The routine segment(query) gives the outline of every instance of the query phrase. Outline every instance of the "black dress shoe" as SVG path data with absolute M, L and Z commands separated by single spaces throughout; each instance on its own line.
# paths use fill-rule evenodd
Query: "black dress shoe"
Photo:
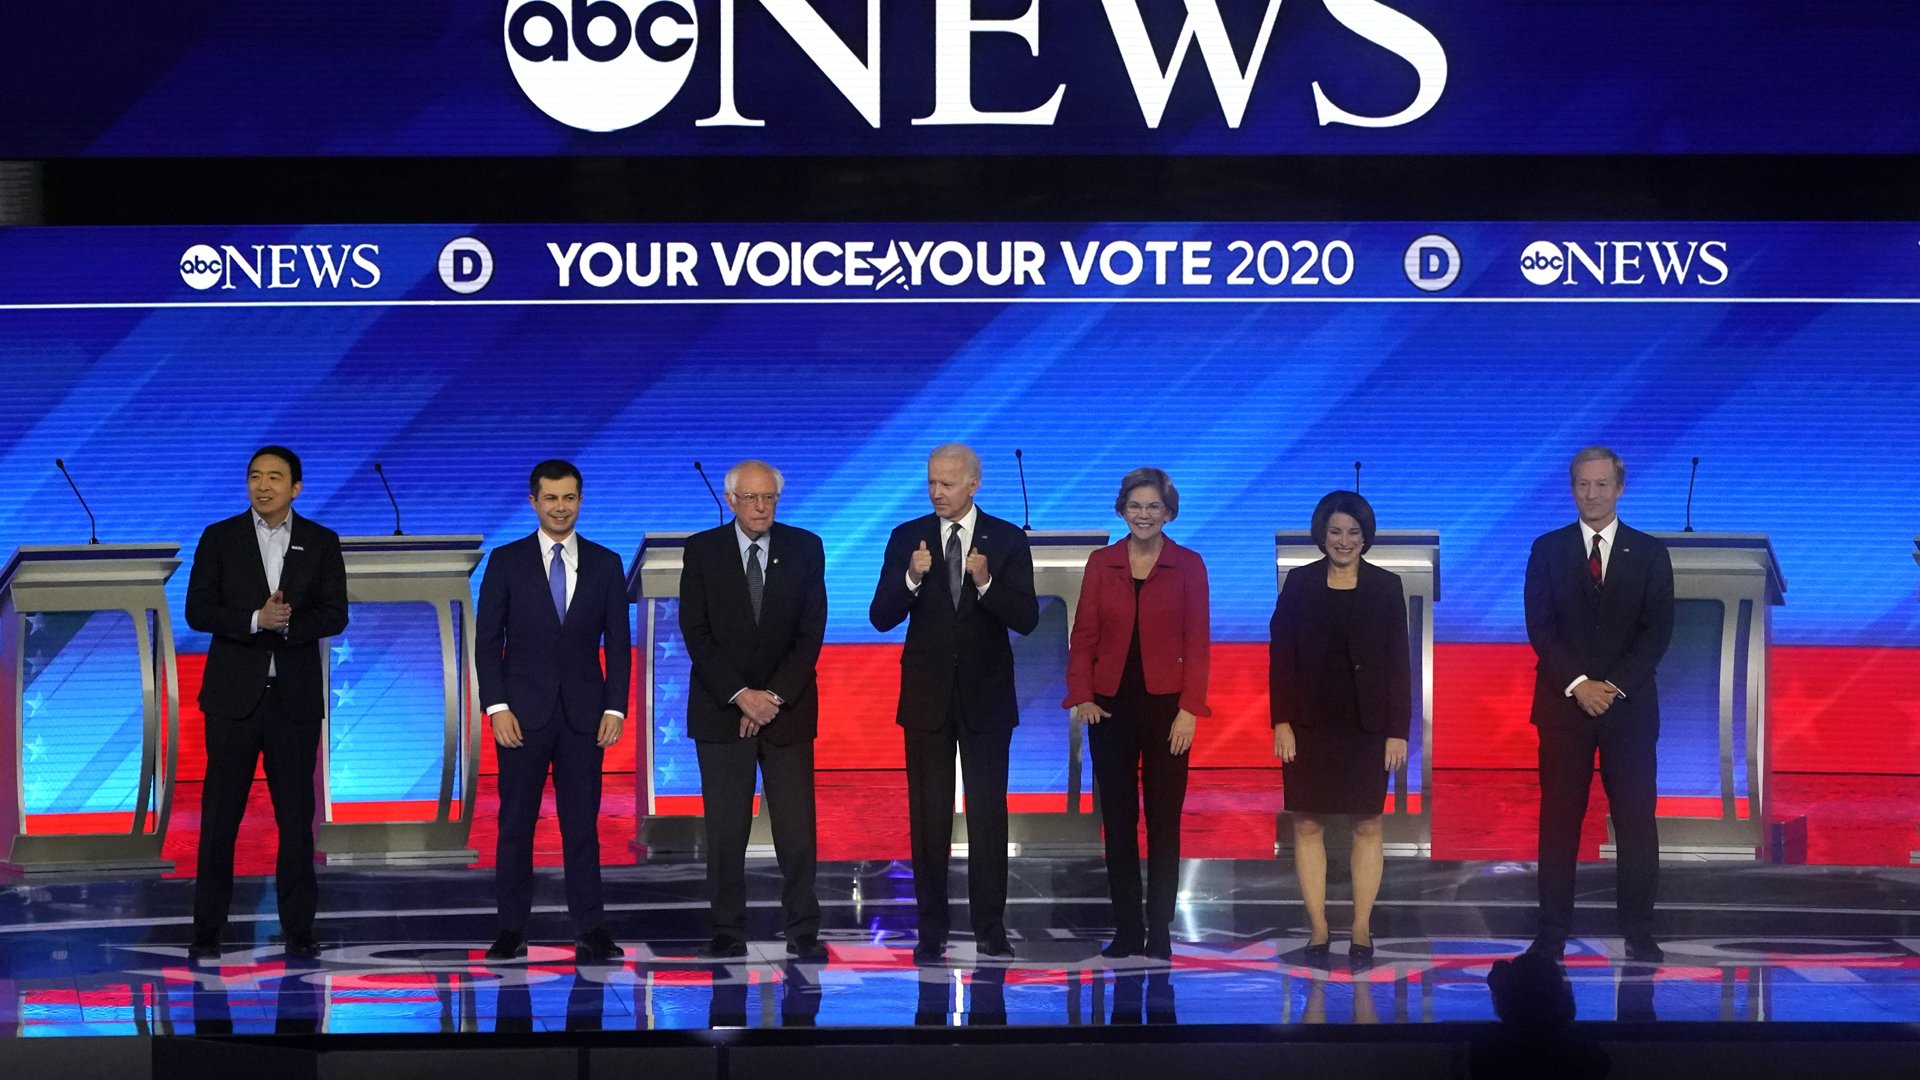
M 575 951 L 576 963 L 603 963 L 617 960 L 624 956 L 624 949 L 615 942 L 604 927 L 595 927 L 580 934 L 575 940 Z
M 942 964 L 945 960 L 945 942 L 936 940 L 918 942 L 913 949 L 913 959 L 916 964 Z
M 1525 951 L 1530 954 L 1544 957 L 1557 963 L 1563 962 L 1564 957 L 1565 939 L 1555 936 L 1541 936 L 1535 938 Z
M 1151 959 L 1163 961 L 1170 961 L 1172 957 L 1172 943 L 1169 929 L 1162 927 L 1155 927 L 1149 930 L 1142 954 Z
M 220 942 L 216 939 L 195 937 L 190 943 L 187 949 L 187 957 L 190 962 L 205 962 L 218 961 L 222 955 Z
M 1140 954 L 1145 947 L 1141 936 L 1122 934 L 1116 936 L 1108 945 L 1102 948 L 1101 955 L 1109 959 L 1125 959 Z
M 501 930 L 484 957 L 490 961 L 506 961 L 525 958 L 528 953 L 526 936 L 522 932 L 510 930 Z
M 299 960 L 315 960 L 319 958 L 321 949 L 315 937 L 310 933 L 292 934 L 287 937 L 283 950 L 286 957 Z
M 1014 950 L 1004 933 L 978 940 L 976 947 L 977 956 L 995 959 L 1008 960 L 1015 958 Z
M 721 959 L 742 958 L 748 955 L 747 945 L 744 940 L 729 934 L 722 933 L 713 935 L 704 954 L 708 959 Z
M 1637 963 L 1656 964 L 1663 963 L 1665 959 L 1664 951 L 1651 935 L 1628 937 L 1624 942 L 1626 957 L 1631 961 Z
M 827 948 L 815 934 L 802 934 L 789 939 L 786 944 L 786 953 L 801 960 L 827 960 L 829 955 Z

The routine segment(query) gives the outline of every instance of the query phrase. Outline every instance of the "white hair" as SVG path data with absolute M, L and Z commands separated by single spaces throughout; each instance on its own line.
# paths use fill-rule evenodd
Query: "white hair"
M 950 458 L 960 461 L 973 479 L 978 480 L 982 475 L 982 467 L 980 459 L 975 451 L 965 444 L 955 442 L 938 445 L 928 455 L 929 464 L 941 458 Z
M 723 480 L 723 489 L 729 496 L 738 494 L 737 483 L 739 476 L 745 471 L 752 468 L 764 469 L 771 474 L 774 480 L 776 496 L 784 491 L 784 476 L 778 468 L 764 461 L 756 459 L 746 459 L 735 464 L 726 473 Z

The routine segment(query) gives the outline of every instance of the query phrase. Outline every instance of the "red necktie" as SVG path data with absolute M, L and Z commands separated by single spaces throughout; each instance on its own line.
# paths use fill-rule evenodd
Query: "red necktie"
M 1595 534 L 1588 562 L 1588 571 L 1592 587 L 1597 591 L 1601 588 L 1603 580 L 1603 567 L 1600 544 L 1601 540 L 1599 534 Z

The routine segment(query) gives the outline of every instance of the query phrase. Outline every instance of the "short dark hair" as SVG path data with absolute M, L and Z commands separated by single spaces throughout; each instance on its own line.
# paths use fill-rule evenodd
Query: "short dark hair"
M 1178 516 L 1179 495 L 1168 474 L 1163 470 L 1153 467 L 1140 467 L 1129 472 L 1123 478 L 1114 505 L 1116 513 L 1124 514 L 1128 495 L 1136 488 L 1146 486 L 1154 488 L 1166 509 L 1168 521 L 1174 520 Z
M 1331 517 L 1336 513 L 1344 513 L 1352 517 L 1360 526 L 1363 538 L 1363 554 L 1373 546 L 1376 533 L 1376 520 L 1374 512 L 1368 501 L 1357 492 L 1345 490 L 1334 490 L 1320 500 L 1312 515 L 1310 529 L 1313 540 L 1322 552 L 1326 552 L 1325 540 Z
M 1488 973 L 1487 982 L 1496 1013 L 1502 1021 L 1529 1029 L 1554 1028 L 1570 1024 L 1576 1019 L 1577 1011 L 1570 983 L 1559 964 L 1541 954 L 1524 952 L 1513 958 L 1496 961 Z
M 538 496 L 542 480 L 558 481 L 570 477 L 575 480 L 577 486 L 583 494 L 584 484 L 580 471 L 571 463 L 562 459 L 548 459 L 534 466 L 529 477 L 529 496 Z
M 301 460 L 295 452 L 283 446 L 275 445 L 268 445 L 257 449 L 249 459 L 248 472 L 251 473 L 254 463 L 259 457 L 269 455 L 279 457 L 288 464 L 291 483 L 300 484 L 303 476 Z

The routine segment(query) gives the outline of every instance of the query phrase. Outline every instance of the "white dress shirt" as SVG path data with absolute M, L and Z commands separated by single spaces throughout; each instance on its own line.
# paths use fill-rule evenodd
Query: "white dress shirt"
M 290 508 L 279 526 L 269 526 L 257 511 L 252 512 L 253 524 L 270 593 L 279 590 L 285 559 L 290 547 L 293 515 Z M 255 610 L 251 619 L 251 632 L 259 632 L 259 611 Z M 268 676 L 277 676 L 277 663 L 270 657 Z M 286 627 L 274 632 L 286 635 Z
M 1602 579 L 1603 587 L 1607 577 L 1619 523 L 1617 514 L 1606 526 L 1598 530 L 1593 529 L 1584 520 L 1579 523 L 1582 535 L 1582 551 L 1590 555 L 1593 549 L 1595 536 L 1599 538 L 1600 558 L 1602 566 Z M 1571 697 L 1575 688 L 1589 679 L 1583 673 L 1566 686 L 1563 696 Z M 1614 692 L 1623 699 L 1626 695 L 1615 687 Z

